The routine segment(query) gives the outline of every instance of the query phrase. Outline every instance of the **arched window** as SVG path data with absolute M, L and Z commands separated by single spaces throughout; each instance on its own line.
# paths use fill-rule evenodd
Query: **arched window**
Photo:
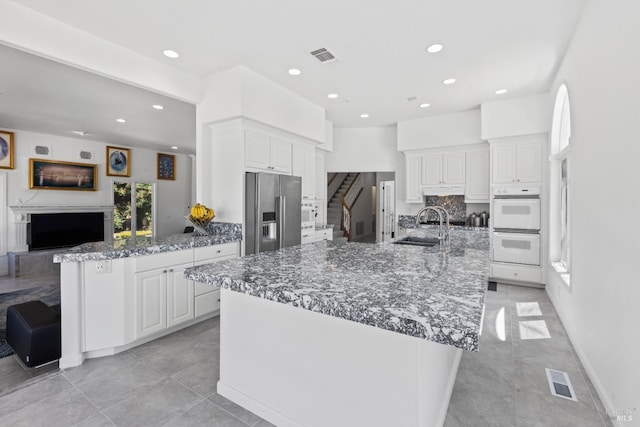
M 566 283 L 570 286 L 570 231 L 569 200 L 570 178 L 570 165 L 569 158 L 571 134 L 571 120 L 569 96 L 567 87 L 563 83 L 558 90 L 554 107 L 551 140 L 551 158 L 552 162 L 551 173 L 551 192 L 550 211 L 551 229 L 550 236 L 551 242 L 550 253 L 552 265 Z

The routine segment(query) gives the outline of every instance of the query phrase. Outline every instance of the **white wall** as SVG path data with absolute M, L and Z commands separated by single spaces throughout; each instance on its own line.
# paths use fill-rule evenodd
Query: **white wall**
M 397 150 L 401 151 L 439 147 L 444 147 L 480 143 L 480 109 L 469 111 L 435 116 L 419 119 L 397 122 Z
M 398 195 L 405 194 L 405 166 L 404 155 L 396 150 L 397 136 L 396 127 L 374 127 L 372 128 L 334 128 L 334 139 L 333 152 L 327 153 L 325 159 L 326 172 L 395 172 L 396 182 L 396 191 L 398 203 L 396 207 L 397 215 L 410 209 Z
M 551 119 L 550 101 L 548 92 L 524 97 L 514 98 L 483 103 L 481 107 L 481 138 L 485 140 L 504 137 L 545 133 L 549 132 Z
M 563 81 L 567 84 L 571 101 L 572 147 L 569 157 L 571 174 L 569 211 L 571 224 L 571 289 L 566 286 L 551 268 L 548 279 L 547 291 L 591 379 L 598 391 L 607 410 L 616 411 L 635 408 L 632 422 L 619 422 L 620 426 L 640 425 L 640 369 L 637 364 L 640 351 L 640 291 L 638 267 L 640 256 L 640 229 L 633 222 L 640 214 L 640 199 L 638 195 L 640 147 L 638 140 L 640 133 L 640 84 L 638 80 L 640 67 L 638 18 L 640 14 L 640 2 L 621 0 L 587 2 L 584 14 L 552 87 L 548 108 L 552 108 L 557 88 Z
M 18 130 L 14 130 L 15 160 L 13 170 L 5 170 L 7 178 L 7 206 L 29 205 L 36 206 L 100 206 L 112 205 L 112 184 L 115 177 L 106 176 L 106 143 L 84 139 L 68 138 Z M 176 181 L 156 180 L 157 151 L 131 147 L 131 180 L 140 180 L 146 182 L 156 182 L 156 201 L 157 205 L 156 220 L 156 235 L 164 235 L 183 232 L 184 227 L 184 216 L 188 211 L 191 195 L 191 161 L 187 155 L 176 154 Z M 97 191 L 85 191 L 29 189 L 29 158 L 38 158 L 71 162 L 98 164 L 98 182 Z M 13 213 L 8 207 L 2 206 L 6 213 L 8 221 L 6 226 L 1 225 L 0 238 L 6 239 L 13 234 Z M 50 156 L 41 156 L 34 153 L 36 144 L 50 147 Z M 80 159 L 80 151 L 89 151 L 93 155 L 91 160 Z

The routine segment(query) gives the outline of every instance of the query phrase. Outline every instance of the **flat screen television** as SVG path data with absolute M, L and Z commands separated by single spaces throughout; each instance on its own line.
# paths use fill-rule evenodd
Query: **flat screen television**
M 83 243 L 100 241 L 104 241 L 104 213 L 100 212 L 87 212 L 83 213 L 54 213 L 32 214 L 27 237 L 29 248 L 31 251 L 58 248 L 72 247 Z

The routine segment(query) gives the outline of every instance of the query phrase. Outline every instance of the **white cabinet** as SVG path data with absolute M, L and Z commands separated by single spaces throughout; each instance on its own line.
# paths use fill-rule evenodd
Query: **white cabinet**
M 315 241 L 328 240 L 332 241 L 333 239 L 333 229 L 331 228 L 329 229 L 320 229 L 315 231 Z
M 316 166 L 315 149 L 313 146 L 300 144 L 293 144 L 293 154 L 292 175 L 302 177 L 302 197 L 306 199 L 314 199 L 316 191 Z
M 140 338 L 157 332 L 166 329 L 167 325 L 166 308 L 166 270 L 161 269 L 159 270 L 152 270 L 135 274 L 135 282 L 134 282 L 136 302 L 136 338 Z
M 483 148 L 485 149 L 469 151 L 466 154 L 466 170 L 465 199 L 465 203 L 489 203 L 490 199 L 490 160 L 488 147 Z
M 414 155 L 406 154 L 406 169 L 405 167 L 406 175 L 406 180 L 405 184 L 406 194 L 406 203 L 422 203 L 421 176 L 421 155 Z
M 184 269 L 191 266 L 190 264 L 169 268 L 167 272 L 167 327 L 171 327 L 187 321 L 194 317 L 194 289 L 193 282 L 184 277 Z
M 194 282 L 194 314 L 196 318 L 216 312 L 220 307 L 220 292 L 219 288 L 204 283 Z M 236 258 L 240 255 L 240 250 L 238 242 L 225 244 L 196 248 L 194 258 L 196 266 Z
M 134 283 L 135 289 L 137 314 L 136 325 L 136 338 L 143 337 L 190 320 L 194 317 L 194 296 L 193 283 L 184 277 L 184 270 L 192 264 L 184 264 L 175 266 L 136 273 Z
M 421 185 L 426 186 L 457 185 L 465 183 L 465 152 L 448 152 L 440 153 L 436 152 L 432 154 L 423 155 L 421 159 Z
M 491 151 L 492 184 L 517 183 L 537 183 L 542 181 L 542 142 L 539 140 L 520 140 L 511 142 L 503 142 L 492 144 Z
M 286 174 L 291 174 L 292 166 L 292 143 L 264 134 L 251 131 L 245 133 L 245 166 L 251 168 L 259 169 Z

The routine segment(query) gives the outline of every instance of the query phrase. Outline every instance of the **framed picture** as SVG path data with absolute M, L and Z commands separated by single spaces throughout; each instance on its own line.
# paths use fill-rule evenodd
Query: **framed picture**
M 0 168 L 9 169 L 14 169 L 14 133 L 0 130 Z
M 171 180 L 175 180 L 175 155 L 168 154 L 158 153 L 157 158 L 158 169 L 157 178 L 160 179 Z
M 106 150 L 107 170 L 106 175 L 111 176 L 130 177 L 130 149 L 108 146 L 107 145 Z
M 30 189 L 82 190 L 87 191 L 95 191 L 97 188 L 97 165 L 37 159 L 32 159 L 29 160 Z

